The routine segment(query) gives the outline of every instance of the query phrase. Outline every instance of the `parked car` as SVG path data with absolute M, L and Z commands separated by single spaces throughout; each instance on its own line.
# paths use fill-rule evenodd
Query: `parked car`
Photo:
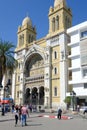
M 87 113 L 87 106 L 81 106 L 80 108 L 80 112 L 84 113 L 83 114 Z
M 9 104 L 5 104 L 5 112 L 10 112 L 10 105 Z
M 2 111 L 2 107 L 0 103 L 0 113 Z
M 5 112 L 10 112 L 11 109 L 9 104 L 4 104 L 4 105 L 5 110 L 4 108 Z M 0 104 L 0 113 L 2 110 L 2 104 Z

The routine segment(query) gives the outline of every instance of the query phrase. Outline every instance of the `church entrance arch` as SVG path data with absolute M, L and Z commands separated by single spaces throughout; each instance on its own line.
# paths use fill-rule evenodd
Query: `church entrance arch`
M 29 77 L 27 78 L 32 77 L 37 77 L 37 75 L 43 76 L 44 74 L 44 62 L 43 58 L 40 54 L 36 53 L 35 53 L 31 55 L 27 58 L 27 59 L 25 63 L 24 72 L 26 78 Z
M 44 105 L 44 85 L 43 87 L 44 83 L 44 68 L 45 70 L 44 65 L 44 60 L 42 56 L 43 55 L 41 55 L 38 53 L 34 53 L 30 55 L 29 54 L 29 58 L 28 56 L 25 63 L 24 71 L 25 81 L 26 86 L 30 86 L 27 88 L 31 88 L 27 90 L 29 91 L 27 93 L 26 91 L 26 95 L 27 99 L 26 101 L 28 104 L 37 105 Z

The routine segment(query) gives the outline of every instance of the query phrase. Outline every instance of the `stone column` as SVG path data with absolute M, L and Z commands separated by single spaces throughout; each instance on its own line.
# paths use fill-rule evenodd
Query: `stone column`
M 32 87 L 30 90 L 30 104 L 32 104 Z
M 50 99 L 49 94 L 49 90 L 50 89 L 46 88 L 44 90 L 45 95 L 44 98 L 44 106 L 48 108 L 50 107 L 50 101 L 49 97 Z
M 39 87 L 38 89 L 38 106 L 39 104 Z

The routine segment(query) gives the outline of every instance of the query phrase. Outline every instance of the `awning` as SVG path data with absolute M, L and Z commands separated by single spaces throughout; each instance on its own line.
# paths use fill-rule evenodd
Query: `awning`
M 14 99 L 12 98 L 3 98 L 3 100 L 8 100 L 12 101 Z
M 0 103 L 1 103 L 4 104 L 2 103 L 7 104 L 11 102 L 8 100 L 1 100 Z

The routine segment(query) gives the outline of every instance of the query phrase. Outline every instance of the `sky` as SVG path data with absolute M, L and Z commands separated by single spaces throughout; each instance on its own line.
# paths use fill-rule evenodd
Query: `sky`
M 19 26 L 23 24 L 22 23 L 23 19 L 27 16 L 29 16 L 32 21 L 33 25 L 37 26 L 36 27 L 37 33 L 37 39 L 39 39 L 47 35 L 49 26 L 48 14 L 50 6 L 54 7 L 54 0 L 0 0 L 0 39 L 12 42 L 16 47 L 17 41 L 17 31 Z M 69 6 L 72 10 L 73 17 L 72 22 L 72 24 L 73 26 L 81 23 L 87 20 L 87 0 L 66 0 L 67 2 L 68 8 Z

